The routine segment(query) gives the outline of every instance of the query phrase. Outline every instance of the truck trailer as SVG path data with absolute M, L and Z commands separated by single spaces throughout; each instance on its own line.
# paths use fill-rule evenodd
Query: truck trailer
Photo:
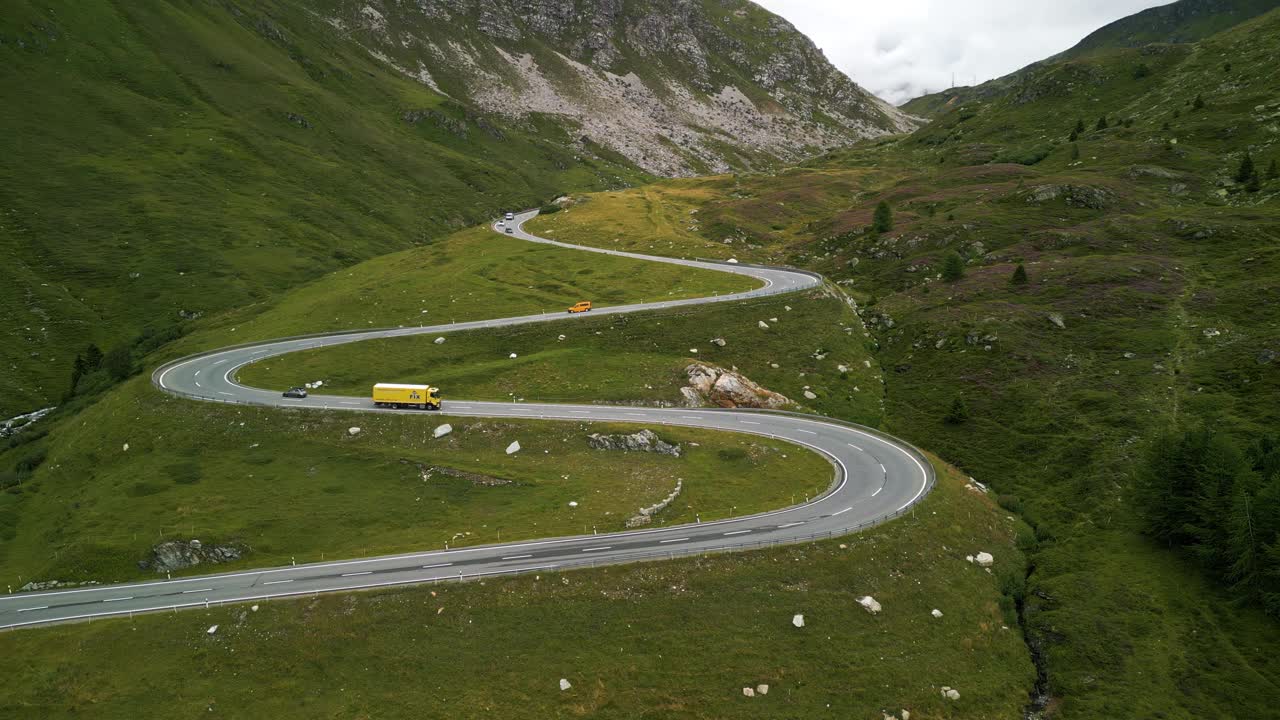
M 422 385 L 379 383 L 373 387 L 372 395 L 375 406 L 380 407 L 412 408 L 428 410 L 440 410 L 441 402 L 438 388 Z

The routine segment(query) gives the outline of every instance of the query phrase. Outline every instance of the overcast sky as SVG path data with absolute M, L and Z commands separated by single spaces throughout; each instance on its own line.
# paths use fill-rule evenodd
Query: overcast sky
M 824 50 L 829 60 L 861 85 L 894 104 L 950 86 L 953 71 L 958 86 L 995 78 L 1071 47 L 1090 32 L 1110 22 L 1150 7 L 1166 4 L 1171 0 L 754 0 L 761 5 L 786 18 Z

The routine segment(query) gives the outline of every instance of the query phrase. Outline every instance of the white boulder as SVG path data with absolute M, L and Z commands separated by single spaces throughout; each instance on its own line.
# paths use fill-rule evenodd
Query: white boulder
M 858 603 L 871 614 L 876 614 L 880 612 L 882 608 L 881 604 L 871 596 L 864 596 L 858 600 Z
M 508 445 L 505 451 L 507 455 L 511 455 L 521 450 L 521 446 L 519 441 L 514 441 Z
M 122 447 L 122 451 L 127 452 L 129 449 L 129 443 L 124 443 Z
M 803 395 L 806 399 L 811 400 L 816 400 L 818 396 L 810 390 L 803 390 Z
M 349 435 L 353 436 L 357 435 L 362 431 L 360 427 L 353 426 L 348 428 Z
M 572 686 L 570 682 L 566 679 L 562 678 L 559 681 L 559 686 L 561 691 L 569 690 Z
M 754 697 L 755 693 L 754 689 L 750 687 L 743 687 L 742 692 L 745 697 Z
M 760 684 L 756 686 L 756 693 L 760 695 L 767 695 L 769 688 L 769 684 Z
M 951 700 L 958 700 L 960 697 L 960 693 L 956 690 L 947 686 L 941 688 L 941 693 L 944 698 Z
M 943 617 L 943 613 L 938 609 L 934 608 L 931 612 L 932 617 L 939 618 Z
M 518 353 L 512 353 L 509 355 L 509 359 L 515 359 L 518 357 L 517 354 Z
M 792 622 L 793 626 L 797 628 L 801 628 L 805 626 L 805 620 L 803 614 L 797 614 L 793 616 Z
M 440 336 L 434 339 L 433 343 L 438 345 L 446 343 L 446 338 L 444 336 Z
M 758 321 L 757 326 L 761 329 L 769 329 L 769 325 L 763 321 Z
M 975 557 L 975 562 L 982 567 L 991 567 L 994 562 L 994 558 L 992 554 L 985 552 L 979 552 Z
M 439 438 L 445 436 L 451 433 L 453 429 L 451 425 L 446 423 L 436 427 L 433 431 L 433 438 Z
M 574 508 L 578 507 L 578 502 L 576 501 L 570 501 L 568 504 L 569 507 Z
M 209 627 L 206 634 L 213 635 L 217 632 L 219 625 L 216 624 Z

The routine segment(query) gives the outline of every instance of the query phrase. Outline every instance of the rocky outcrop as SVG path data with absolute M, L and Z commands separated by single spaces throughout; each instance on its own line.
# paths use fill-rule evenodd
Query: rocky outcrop
M 651 430 L 645 429 L 632 434 L 606 435 L 596 433 L 588 436 L 588 443 L 592 448 L 600 450 L 618 450 L 632 452 L 649 452 L 679 457 L 682 452 L 681 446 L 663 441 Z
M 693 363 L 686 367 L 688 386 L 681 389 L 684 404 L 689 407 L 709 406 L 776 409 L 791 404 L 790 399 L 778 393 L 765 389 L 738 372 L 702 363 Z
M 139 568 L 146 570 L 150 569 L 158 573 L 171 572 L 202 564 L 220 564 L 240 559 L 249 549 L 245 546 L 237 544 L 221 545 L 205 545 L 199 540 L 194 539 L 189 541 L 165 541 L 153 547 L 149 558 L 138 563 Z
M 793 162 L 817 150 L 843 146 L 859 139 L 910 130 L 920 122 L 865 91 L 833 66 L 815 45 L 788 22 L 745 0 L 724 0 L 715 7 L 693 0 L 656 0 L 629 4 L 618 0 L 424 0 L 412 4 L 380 0 L 348 0 L 337 5 L 325 19 L 394 70 L 459 104 L 462 113 L 407 109 L 402 116 L 407 123 L 430 122 L 462 138 L 486 114 L 522 124 L 537 116 L 561 120 L 583 154 L 596 145 L 615 151 L 643 169 L 662 175 L 689 175 L 704 169 L 719 172 L 761 161 Z
M 1067 206 L 1072 207 L 1099 210 L 1110 208 L 1116 201 L 1116 194 L 1107 188 L 1066 184 L 1068 185 L 1045 185 L 1033 187 L 1026 194 L 1026 202 L 1031 203 L 1043 203 L 1062 198 Z

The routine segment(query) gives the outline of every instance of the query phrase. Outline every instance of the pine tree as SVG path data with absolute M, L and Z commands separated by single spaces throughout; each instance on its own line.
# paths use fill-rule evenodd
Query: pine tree
M 944 416 L 944 422 L 953 425 L 958 425 L 967 421 L 969 417 L 969 412 L 966 403 L 961 395 L 957 395 L 953 400 L 949 410 Z
M 1010 281 L 1014 285 L 1026 285 L 1029 281 L 1027 273 L 1023 264 L 1019 263 L 1016 267 Z
M 964 261 L 958 254 L 953 252 L 947 256 L 944 262 L 942 273 L 943 279 L 948 282 L 954 282 L 960 279 L 964 276 Z
M 1080 153 L 1079 146 L 1073 143 L 1071 153 L 1071 160 L 1076 161 L 1080 159 Z
M 1095 130 L 1100 131 L 1106 130 L 1109 127 L 1107 117 L 1104 115 L 1098 119 Z
M 1073 129 L 1069 136 L 1069 142 L 1073 143 L 1077 142 L 1079 136 L 1077 132 Z
M 91 372 L 100 368 L 103 360 L 103 353 L 96 345 L 90 344 L 87 348 L 84 354 L 85 372 Z
M 81 355 L 77 354 L 73 363 L 73 371 L 71 376 L 70 389 L 70 393 L 74 394 L 79 383 L 86 371 L 86 363 L 84 359 Z
M 127 347 L 121 346 L 110 351 L 103 357 L 102 366 L 115 380 L 124 380 L 133 374 L 135 370 L 131 352 Z
M 881 201 L 877 206 L 874 213 L 872 226 L 874 231 L 878 233 L 882 233 L 890 231 L 893 226 L 892 211 L 887 201 Z
M 1086 129 L 1085 125 L 1082 119 L 1078 119 L 1077 123 L 1074 129 L 1074 133 L 1073 134 L 1077 136 L 1084 133 Z
M 1258 174 L 1255 171 L 1245 183 L 1245 188 L 1247 192 L 1256 193 L 1260 191 L 1262 187 L 1261 180 Z
M 1236 182 L 1241 183 L 1247 183 L 1256 173 L 1255 166 L 1250 154 L 1246 153 L 1240 164 L 1235 177 Z
M 1205 103 L 1203 99 L 1202 95 L 1198 94 L 1193 101 L 1192 106 L 1194 110 L 1200 110 L 1205 107 Z
M 1139 63 L 1134 69 L 1133 75 L 1135 79 L 1142 79 L 1150 75 L 1150 68 L 1144 63 Z
M 1277 160 L 1273 158 L 1270 162 L 1266 174 L 1266 180 L 1273 181 L 1280 177 L 1280 170 L 1277 166 Z

